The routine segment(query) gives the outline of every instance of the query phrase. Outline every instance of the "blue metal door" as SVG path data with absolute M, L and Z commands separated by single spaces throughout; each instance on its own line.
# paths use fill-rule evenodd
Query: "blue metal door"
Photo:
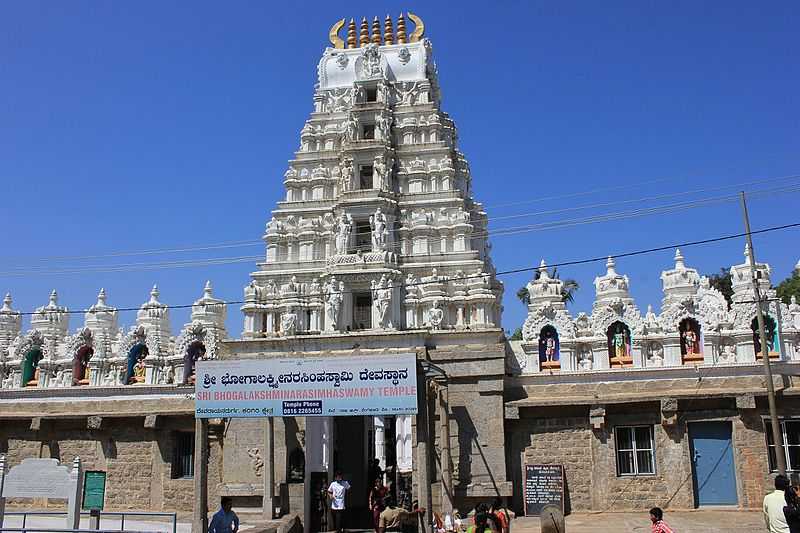
M 695 502 L 697 506 L 716 505 L 734 505 L 738 503 L 732 444 L 732 431 L 730 422 L 699 422 L 689 424 L 690 452 L 692 456 Z

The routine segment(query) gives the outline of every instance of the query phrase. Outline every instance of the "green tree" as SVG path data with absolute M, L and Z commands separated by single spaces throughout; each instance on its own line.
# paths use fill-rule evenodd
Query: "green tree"
M 776 288 L 777 296 L 786 304 L 790 303 L 791 296 L 795 296 L 800 301 L 800 268 L 793 271 L 792 275 L 783 280 Z
M 521 326 L 516 328 L 510 338 L 510 340 L 522 340 L 522 328 Z
M 725 298 L 729 305 L 731 305 L 733 293 L 731 273 L 729 268 L 721 268 L 719 273 L 710 275 L 707 276 L 711 287 L 720 291 Z

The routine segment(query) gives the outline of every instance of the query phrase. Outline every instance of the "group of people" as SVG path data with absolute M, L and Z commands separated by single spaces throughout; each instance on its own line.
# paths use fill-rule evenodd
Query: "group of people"
M 768 533 L 800 533 L 800 485 L 791 483 L 788 477 L 784 475 L 777 475 L 774 482 L 775 490 L 764 497 L 763 510 Z
M 466 527 L 467 533 L 509 533 L 511 521 L 515 516 L 513 512 L 505 507 L 500 498 L 496 498 L 491 505 L 485 503 L 481 503 L 476 506 L 472 515 L 471 524 Z M 456 514 L 453 520 L 453 529 L 449 529 L 445 523 L 444 531 L 460 531 L 463 527 L 463 521 Z

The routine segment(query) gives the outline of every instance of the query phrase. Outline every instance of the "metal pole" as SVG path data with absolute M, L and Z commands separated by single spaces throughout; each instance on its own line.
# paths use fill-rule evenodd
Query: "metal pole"
M 765 323 L 762 307 L 762 301 L 756 273 L 756 264 L 754 248 L 752 242 L 751 232 L 747 207 L 744 190 L 740 197 L 743 214 L 747 243 L 749 250 L 749 259 L 751 274 L 751 280 L 755 296 L 760 346 L 762 354 L 768 397 L 768 401 L 772 434 L 776 452 L 776 461 L 779 474 L 786 475 L 785 451 L 781 434 L 777 412 L 774 386 L 769 357 L 769 346 L 767 341 Z

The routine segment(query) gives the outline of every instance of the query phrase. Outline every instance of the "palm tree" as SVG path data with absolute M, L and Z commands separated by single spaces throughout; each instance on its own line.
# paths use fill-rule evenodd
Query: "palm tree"
M 530 295 L 526 285 L 519 289 L 516 294 L 517 298 L 525 305 L 529 305 L 530 301 Z

